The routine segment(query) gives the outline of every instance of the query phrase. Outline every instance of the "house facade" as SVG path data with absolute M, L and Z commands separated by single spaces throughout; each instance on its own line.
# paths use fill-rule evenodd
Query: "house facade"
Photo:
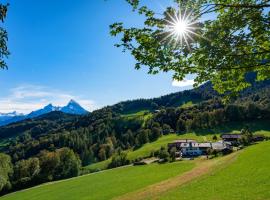
M 168 145 L 168 149 L 173 148 L 171 147 L 176 147 L 177 151 L 178 151 L 180 156 L 183 157 L 194 157 L 202 155 L 207 155 L 208 148 L 209 149 L 211 149 L 219 151 L 223 151 L 230 150 L 231 148 L 231 146 L 227 143 L 223 141 L 215 142 L 201 142 L 201 143 L 194 140 L 190 140 L 186 139 L 188 140 L 182 140 L 174 141 L 173 143 L 169 143 Z
M 196 142 L 189 142 L 187 143 L 182 143 L 181 146 L 180 153 L 181 151 L 180 155 L 183 156 L 197 156 L 202 155 L 202 152 L 198 146 L 198 143 Z
M 168 143 L 168 149 L 170 149 L 174 147 L 179 151 L 180 149 L 181 151 L 181 144 L 186 143 L 196 143 L 196 140 L 190 139 L 183 139 L 181 140 L 176 140 L 171 143 Z

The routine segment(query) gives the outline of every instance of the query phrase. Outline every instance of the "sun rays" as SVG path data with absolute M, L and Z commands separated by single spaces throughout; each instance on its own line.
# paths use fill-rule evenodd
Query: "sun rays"
M 197 28 L 196 25 L 199 22 L 193 16 L 191 11 L 187 11 L 187 9 L 184 9 L 179 7 L 176 11 L 174 9 L 172 13 L 168 12 L 166 12 L 167 18 L 166 16 L 164 20 L 166 25 L 165 25 L 163 31 L 162 29 L 162 33 L 166 35 L 163 37 L 162 42 L 165 41 L 169 43 L 170 44 L 176 45 L 180 43 L 181 47 L 185 44 L 189 49 L 189 45 L 190 41 L 193 41 L 193 37 L 196 36 L 200 36 L 195 32 Z

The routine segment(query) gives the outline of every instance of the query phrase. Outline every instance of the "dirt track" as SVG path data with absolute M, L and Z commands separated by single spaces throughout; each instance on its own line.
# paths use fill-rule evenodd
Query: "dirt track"
M 186 172 L 183 174 L 167 180 L 154 184 L 140 190 L 126 194 L 122 196 L 115 198 L 115 200 L 132 200 L 153 199 L 159 199 L 158 197 L 163 193 L 180 186 L 185 184 L 204 175 L 211 173 L 214 169 L 222 168 L 226 166 L 232 162 L 236 159 L 239 152 L 237 152 L 221 158 L 220 158 L 209 160 L 199 160 L 195 161 L 196 165 L 191 171 Z

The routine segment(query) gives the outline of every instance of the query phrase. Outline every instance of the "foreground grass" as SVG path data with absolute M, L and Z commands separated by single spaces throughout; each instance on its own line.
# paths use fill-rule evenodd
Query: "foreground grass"
M 223 168 L 227 166 L 231 163 L 235 161 L 240 152 L 239 151 L 222 157 L 216 157 L 218 158 L 208 160 L 208 159 L 202 157 L 195 160 L 196 167 L 195 167 L 191 170 L 184 173 L 179 176 L 176 176 L 164 181 L 148 186 L 142 189 L 138 190 L 134 192 L 128 193 L 122 196 L 117 197 L 115 200 L 135 200 L 154 199 L 158 199 L 159 196 L 173 189 L 185 184 L 193 181 L 219 168 Z
M 61 199 L 66 200 L 103 200 L 111 199 L 115 197 L 120 196 L 126 193 L 134 191 L 178 175 L 190 170 L 195 166 L 194 162 L 174 162 L 176 163 L 160 164 L 154 164 L 143 166 L 139 166 L 135 167 L 131 166 L 109 170 L 63 181 L 43 185 L 26 190 L 14 193 L 0 198 L 2 200 L 49 200 L 57 200 Z
M 270 141 L 255 145 L 254 145 L 242 151 L 236 161 L 227 167 L 205 176 L 184 186 L 178 187 L 155 199 L 186 200 L 226 200 L 230 199 L 237 200 L 263 200 L 270 199 L 270 173 L 269 169 L 270 163 Z

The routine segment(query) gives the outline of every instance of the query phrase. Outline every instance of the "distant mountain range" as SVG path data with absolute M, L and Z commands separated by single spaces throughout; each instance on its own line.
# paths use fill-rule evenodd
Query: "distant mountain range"
M 0 113 L 0 125 L 6 121 L 11 120 L 13 118 L 23 116 L 23 114 L 19 113 L 18 114 L 15 110 L 14 112 L 6 113 Z
M 12 123 L 22 121 L 22 120 L 35 118 L 42 115 L 55 111 L 59 111 L 64 113 L 76 115 L 84 115 L 88 113 L 80 104 L 73 100 L 70 100 L 66 106 L 61 107 L 57 106 L 53 106 L 52 104 L 49 104 L 43 108 L 35 111 L 33 111 L 30 113 L 25 115 L 21 113 L 16 112 L 16 111 L 8 113 L 0 113 L 0 126 L 6 125 Z

